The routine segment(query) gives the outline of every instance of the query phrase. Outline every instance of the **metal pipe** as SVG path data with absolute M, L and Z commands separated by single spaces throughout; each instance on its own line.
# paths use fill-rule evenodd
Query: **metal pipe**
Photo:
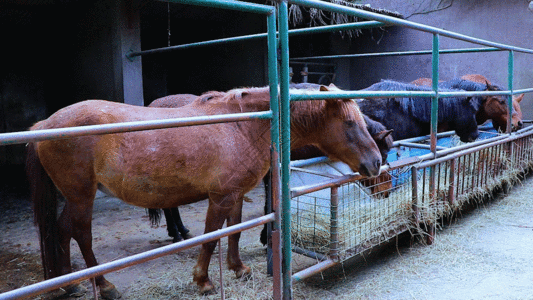
M 348 7 L 324 1 L 312 0 L 291 0 L 290 3 L 302 6 L 316 8 L 328 11 L 346 14 L 369 20 L 374 20 L 391 25 L 401 26 L 427 32 L 476 44 L 507 50 L 512 50 L 518 52 L 533 54 L 533 50 L 519 47 L 510 46 L 481 39 L 470 37 L 465 35 L 418 23 L 397 18 L 350 7 Z
M 381 98 L 404 97 L 416 97 L 429 98 L 439 96 L 440 98 L 451 97 L 476 96 L 505 95 L 510 95 L 511 91 L 460 91 L 448 92 L 440 91 L 437 93 L 434 91 L 368 91 L 361 90 L 355 91 L 334 91 L 320 92 L 308 90 L 294 90 L 294 89 L 290 91 L 291 93 L 291 101 L 316 100 L 342 98 L 350 99 L 365 98 Z
M 302 281 L 307 278 L 325 270 L 339 264 L 340 262 L 329 259 L 328 260 L 321 262 L 301 271 L 298 272 L 292 275 L 292 282 L 294 283 Z
M 272 111 L 262 111 L 264 112 L 241 113 L 210 116 L 204 116 L 181 118 L 129 122 L 95 125 L 73 127 L 52 129 L 37 130 L 0 134 L 0 146 L 4 145 L 17 144 L 47 140 L 58 139 L 64 139 L 74 137 L 90 135 L 96 135 L 157 129 L 221 123 L 226 122 L 249 121 L 256 119 L 268 119 L 272 117 Z
M 331 187 L 330 202 L 331 202 L 330 207 L 330 251 L 329 255 L 333 260 L 337 260 L 339 255 L 338 254 L 338 247 L 339 243 L 338 234 L 338 208 L 339 204 L 338 191 L 338 186 L 333 186 L 335 187 Z
M 283 291 L 283 299 L 287 300 L 292 299 L 292 283 L 291 276 L 292 272 L 291 233 L 291 219 L 290 176 L 290 171 L 289 167 L 290 161 L 290 105 L 289 82 L 289 54 L 288 23 L 288 3 L 285 1 L 280 1 L 278 5 L 280 56 L 280 80 L 281 108 L 280 112 L 281 132 L 282 141 L 281 146 L 281 174 L 282 184 L 281 191 L 282 221 L 281 225 L 283 258 L 282 265 Z
M 265 224 L 274 220 L 274 214 L 270 214 L 238 224 L 211 232 L 176 243 L 134 255 L 68 274 L 50 279 L 1 294 L 0 295 L 0 300 L 5 300 L 18 299 L 35 296 L 67 285 L 71 283 L 77 282 L 122 269 L 167 255 L 181 251 L 240 232 L 255 227 Z
M 511 95 L 508 96 L 507 115 L 507 121 L 506 132 L 510 134 L 512 127 L 512 114 L 513 106 L 512 101 L 513 87 L 514 57 L 514 53 L 513 51 L 509 51 L 508 60 L 508 90 L 510 91 Z
M 298 246 L 293 246 L 293 247 L 292 251 L 299 254 L 304 255 L 313 259 L 320 260 L 318 261 L 323 261 L 328 260 L 328 256 L 312 251 L 302 248 Z
M 414 143 L 408 142 L 399 141 L 397 144 L 398 146 L 402 146 L 411 148 L 415 148 L 431 150 L 431 145 L 421 144 Z M 441 150 L 448 149 L 447 147 L 437 146 L 436 147 L 437 150 Z
M 231 10 L 235 10 L 245 12 L 264 14 L 272 14 L 275 12 L 275 8 L 272 6 L 239 1 L 229 0 L 169 0 L 165 0 L 168 2 L 186 4 L 216 8 L 219 8 Z
M 291 58 L 294 60 L 303 60 L 326 59 L 333 59 L 356 58 L 378 57 L 397 56 L 424 55 L 431 55 L 433 50 L 421 50 L 419 51 L 404 51 L 392 52 L 370 53 L 351 54 L 341 55 L 331 55 L 323 56 L 305 57 Z M 439 50 L 439 54 L 452 54 L 465 53 L 484 52 L 488 52 L 505 51 L 497 48 L 463 48 L 461 49 L 447 49 Z
M 262 39 L 267 37 L 268 33 L 259 33 L 248 35 L 217 39 L 207 41 L 164 47 L 128 53 L 126 56 L 129 59 L 138 56 L 163 53 L 172 51 L 192 48 L 202 46 L 206 46 L 236 42 Z M 321 26 L 310 28 L 289 30 L 288 33 L 291 36 L 295 36 L 307 34 L 312 34 L 344 30 L 359 29 L 388 26 L 385 24 L 374 21 L 368 21 L 364 22 L 358 22 L 345 24 Z

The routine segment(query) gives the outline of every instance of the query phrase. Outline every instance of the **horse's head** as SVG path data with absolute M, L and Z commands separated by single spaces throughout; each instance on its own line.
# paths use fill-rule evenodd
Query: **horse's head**
M 323 115 L 322 127 L 317 133 L 316 140 L 316 145 L 329 157 L 346 163 L 353 171 L 357 171 L 363 175 L 368 176 L 378 176 L 382 160 L 380 152 L 376 143 L 368 131 L 367 125 L 360 110 L 356 102 L 350 99 L 328 99 L 322 108 L 324 111 L 320 113 Z M 329 87 L 321 86 L 320 91 L 334 91 L 339 89 L 331 84 Z
M 371 119 L 367 116 L 363 115 L 365 121 L 367 125 L 367 128 L 370 134 L 376 143 L 380 151 L 382 158 L 382 164 L 386 163 L 388 157 L 388 153 L 391 149 L 393 145 L 393 139 L 391 135 L 393 129 L 387 130 L 385 126 L 379 122 L 375 121 Z
M 501 131 L 506 131 L 507 125 L 507 108 L 508 106 L 506 96 L 486 96 L 483 104 L 483 108 L 485 115 L 488 119 L 492 119 L 492 122 L 495 129 Z M 521 118 L 513 107 L 512 112 L 511 127 L 513 131 L 520 129 L 523 125 Z M 486 80 L 486 91 L 497 91 L 501 90 L 499 87 L 492 85 Z
M 455 110 L 454 108 L 455 114 L 453 120 L 449 122 L 451 128 L 453 128 L 458 136 L 462 142 L 471 142 L 477 139 L 479 135 L 478 126 L 476 118 L 477 111 L 479 110 L 482 104 L 482 101 L 480 97 L 462 97 L 453 105 L 456 105 Z

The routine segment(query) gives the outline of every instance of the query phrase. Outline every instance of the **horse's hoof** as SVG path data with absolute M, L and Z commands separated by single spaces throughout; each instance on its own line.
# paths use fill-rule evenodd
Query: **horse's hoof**
M 209 281 L 200 286 L 199 293 L 202 295 L 208 295 L 216 293 L 214 285 Z
M 87 290 L 88 289 L 79 284 L 74 284 L 64 287 L 63 288 L 63 289 L 69 297 L 80 297 L 86 294 Z
M 241 278 L 245 280 L 248 280 L 252 278 L 251 270 L 249 267 L 245 266 L 242 267 L 242 268 L 235 272 L 236 276 L 236 278 Z
M 189 233 L 188 231 L 187 233 L 183 235 L 182 233 L 182 235 L 184 240 L 186 240 L 194 237 L 195 236 Z
M 121 294 L 120 293 L 113 284 L 109 284 L 109 285 L 101 287 L 100 288 L 100 294 L 103 299 L 109 300 L 113 300 L 121 298 Z
M 182 235 L 178 235 L 174 237 L 173 238 L 172 242 L 174 243 L 182 241 L 184 239 L 180 236 Z

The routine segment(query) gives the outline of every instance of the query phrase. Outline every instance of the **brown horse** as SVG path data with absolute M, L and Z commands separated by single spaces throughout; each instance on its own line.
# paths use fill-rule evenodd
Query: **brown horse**
M 50 278 L 71 272 L 70 253 L 70 239 L 75 238 L 88 267 L 96 266 L 97 262 L 92 249 L 91 221 L 94 198 L 97 189 L 102 188 L 130 204 L 147 208 L 169 208 L 209 198 L 205 227 L 206 233 L 220 229 L 225 221 L 229 226 L 241 223 L 243 196 L 256 186 L 268 171 L 270 163 L 270 120 L 255 119 L 247 121 L 124 133 L 78 137 L 29 143 L 27 167 L 32 186 L 35 220 L 40 232 L 41 248 L 45 277 Z M 331 99 L 319 101 L 307 101 L 291 103 L 291 146 L 296 148 L 313 143 L 329 156 L 345 163 L 352 169 L 368 176 L 378 176 L 381 163 L 379 150 L 369 133 L 357 104 L 353 100 Z M 205 94 L 186 106 L 179 108 L 147 108 L 100 100 L 83 101 L 61 109 L 45 120 L 34 125 L 31 130 L 49 129 L 123 122 L 248 112 L 268 111 L 270 104 L 269 88 L 251 88 Z M 217 241 L 212 241 L 202 245 L 192 277 L 203 293 L 212 291 L 214 287 L 208 276 L 208 266 Z M 228 266 L 239 277 L 252 272 L 240 259 L 238 245 L 240 234 L 228 236 Z M 106 300 L 121 297 L 115 287 L 101 275 L 94 279 L 102 295 Z M 53 195 L 56 187 L 66 199 L 65 207 L 57 219 L 57 198 Z M 68 287 L 68 291 L 80 291 L 77 285 Z
M 488 119 L 492 120 L 493 125 L 496 130 L 505 131 L 507 127 L 507 102 L 504 96 L 482 96 L 483 104 L 476 115 L 476 120 L 479 125 L 484 124 Z M 456 84 L 452 86 L 446 84 L 447 82 L 443 81 L 439 81 L 439 87 L 455 88 L 467 90 L 474 90 L 478 91 L 482 90 L 493 91 L 501 90 L 500 88 L 490 83 L 483 75 L 475 74 L 469 74 L 459 78 L 466 81 L 462 82 L 455 80 Z M 515 131 L 523 127 L 521 112 L 519 102 L 523 99 L 524 93 L 520 96 L 513 98 L 512 126 L 512 130 Z M 432 78 L 418 78 L 410 83 L 421 86 L 431 86 L 432 82 Z M 438 131 L 446 130 L 446 127 L 441 127 Z M 480 84 L 480 86 L 473 84 L 472 83 Z
M 368 130 L 378 147 L 382 157 L 382 164 L 386 163 L 387 156 L 393 145 L 393 140 L 390 134 L 393 130 L 387 130 L 382 124 L 371 119 L 363 114 Z M 190 238 L 189 230 L 185 227 L 179 213 L 178 207 L 170 209 L 163 209 L 164 214 L 167 226 L 168 235 L 173 238 L 173 243 L 185 239 Z M 387 198 L 392 190 L 392 183 L 390 173 L 384 173 L 376 177 L 363 180 L 360 182 L 369 188 L 372 194 L 378 197 L 382 197 Z M 156 99 L 148 107 L 164 107 L 175 108 L 187 105 L 194 101 L 198 96 L 190 94 L 175 94 Z M 308 145 L 291 151 L 291 160 L 305 159 L 323 156 L 326 155 L 313 145 Z M 304 84 L 293 84 L 290 88 L 300 89 L 319 90 L 321 85 L 306 83 Z M 154 225 L 160 221 L 160 211 L 155 209 L 149 209 L 150 219 Z M 266 194 L 269 194 L 270 184 L 269 179 L 271 175 L 267 174 L 263 179 Z M 262 244 L 266 245 L 266 228 L 261 233 L 261 239 Z M 333 84 L 329 88 L 336 88 Z M 265 205 L 265 214 L 267 210 Z
M 495 128 L 500 130 L 505 131 L 507 127 L 507 102 L 504 98 L 504 109 L 500 104 L 486 105 L 491 107 L 486 109 L 491 112 L 487 112 L 487 119 L 492 119 L 493 124 Z M 523 127 L 522 118 L 522 113 L 521 109 L 520 104 L 525 94 L 521 94 L 519 95 L 513 95 L 512 100 L 512 104 L 513 108 L 511 126 L 512 124 L 512 130 L 515 131 Z M 491 85 L 493 84 L 484 76 L 479 74 L 468 74 L 461 77 L 461 79 L 468 80 L 473 82 Z M 489 118 L 490 114 L 494 116 L 494 118 Z M 501 113 L 502 108 L 505 113 Z M 500 102 L 497 103 L 501 104 Z

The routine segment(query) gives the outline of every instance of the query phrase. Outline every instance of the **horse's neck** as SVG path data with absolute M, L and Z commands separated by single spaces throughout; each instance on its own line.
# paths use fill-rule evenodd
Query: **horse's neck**
M 308 145 L 316 145 L 320 138 L 320 134 L 321 130 L 324 126 L 324 119 L 325 117 L 320 109 L 323 103 L 316 101 L 306 101 L 304 102 L 297 102 L 291 103 L 291 126 L 290 130 L 291 142 L 291 149 L 294 149 Z

